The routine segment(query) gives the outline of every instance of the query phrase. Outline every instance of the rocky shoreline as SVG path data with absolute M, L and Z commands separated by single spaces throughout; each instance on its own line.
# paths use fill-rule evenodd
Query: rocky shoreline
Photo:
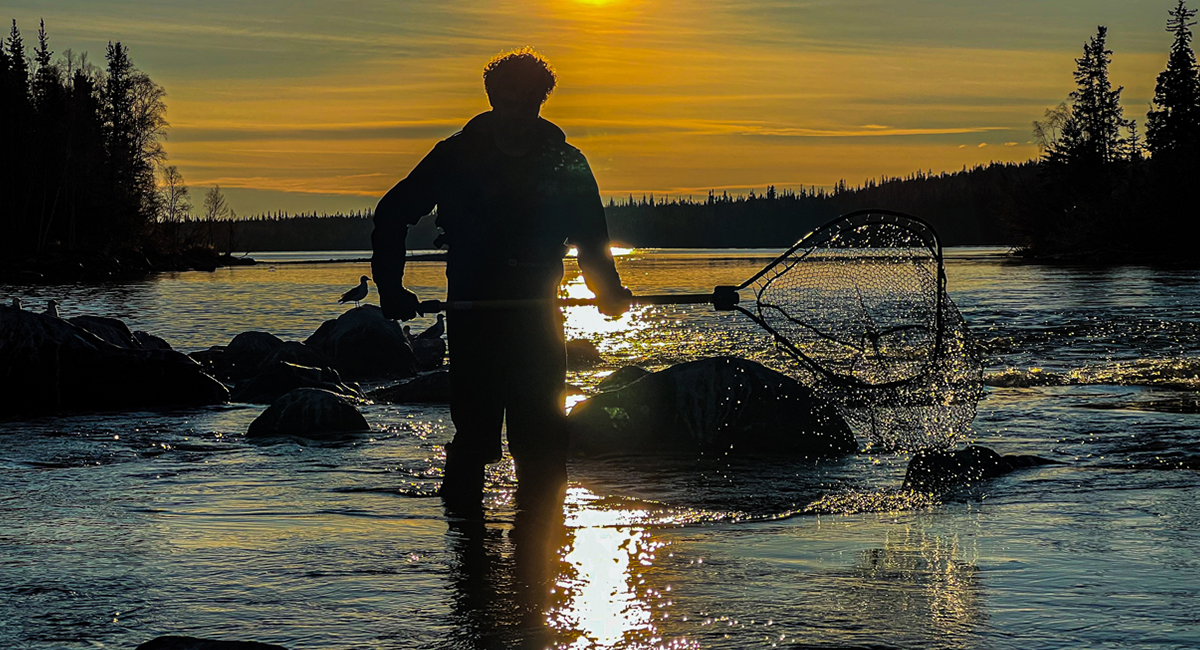
M 42 255 L 6 256 L 0 261 L 0 282 L 15 284 L 51 284 L 75 282 L 93 282 L 137 279 L 158 273 L 186 271 L 212 271 L 224 267 L 256 265 L 253 258 L 220 254 L 208 248 L 193 248 L 175 253 L 157 253 L 132 250 L 110 253 L 94 251 L 57 251 Z

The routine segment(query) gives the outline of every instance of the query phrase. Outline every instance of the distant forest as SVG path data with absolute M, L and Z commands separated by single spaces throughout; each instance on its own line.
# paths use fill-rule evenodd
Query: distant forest
M 884 207 L 909 212 L 932 222 L 946 245 L 1010 245 L 1016 240 L 1005 219 L 1037 190 L 1039 163 L 1031 161 L 1013 164 L 997 163 L 949 173 L 918 172 L 906 177 L 869 180 L 854 188 L 841 181 L 831 190 L 812 188 L 778 191 L 772 186 L 744 195 L 710 192 L 705 200 L 648 196 L 608 202 L 606 211 L 612 241 L 634 247 L 787 247 L 817 226 L 840 214 L 862 207 Z M 326 215 L 277 213 L 236 220 L 214 228 L 211 243 L 218 249 L 243 252 L 294 250 L 361 250 L 370 249 L 371 213 L 367 212 Z M 410 250 L 430 250 L 438 233 L 431 215 L 410 229 L 406 243 Z M 204 228 L 205 220 L 191 222 L 195 228 Z
M 702 199 L 645 196 L 610 202 L 606 208 L 612 241 L 639 247 L 785 247 L 835 215 L 862 208 L 879 207 L 909 212 L 933 223 L 946 245 L 1008 245 L 1031 257 L 1081 261 L 1200 260 L 1200 203 L 1196 180 L 1200 175 L 1200 78 L 1191 39 L 1196 12 L 1177 0 L 1165 24 L 1174 37 L 1142 129 L 1122 112 L 1120 87 L 1112 87 L 1108 71 L 1114 54 L 1106 46 L 1107 29 L 1101 25 L 1085 44 L 1074 75 L 1075 90 L 1031 126 L 1042 156 L 1024 163 L 996 163 L 952 172 L 919 171 L 906 177 L 871 179 L 855 186 L 841 180 L 832 188 L 768 188 L 742 196 L 711 192 Z M 197 212 L 180 171 L 168 162 L 161 143 L 167 132 L 165 90 L 134 66 L 125 47 L 110 42 L 102 69 L 68 50 L 55 59 L 43 23 L 30 57 L 15 20 L 0 50 L 0 134 L 6 147 L 0 167 L 0 266 L 20 267 L 15 258 L 59 264 L 73 251 L 100 251 L 109 256 L 131 254 L 141 260 L 188 251 L 215 253 L 370 248 L 371 213 L 236 216 L 217 187 L 207 189 Z M 408 232 L 409 249 L 431 249 L 437 230 L 429 217 Z

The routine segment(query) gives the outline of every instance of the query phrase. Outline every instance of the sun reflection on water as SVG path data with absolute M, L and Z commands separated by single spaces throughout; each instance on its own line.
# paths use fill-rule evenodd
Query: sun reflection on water
M 658 635 L 655 609 L 670 605 L 663 591 L 646 584 L 646 573 L 666 543 L 653 538 L 646 523 L 655 519 L 655 515 L 648 511 L 606 508 L 598 505 L 600 497 L 583 488 L 573 487 L 568 491 L 565 523 L 569 530 L 568 541 L 562 550 L 563 569 L 554 586 L 560 595 L 559 605 L 547 613 L 547 624 L 569 638 L 557 647 L 562 648 L 677 647 L 679 642 L 668 643 Z M 664 612 L 656 616 L 663 619 L 668 615 Z
M 568 339 L 586 338 L 592 340 L 604 351 L 628 350 L 633 347 L 632 341 L 638 332 L 647 328 L 650 322 L 644 317 L 649 307 L 643 306 L 634 306 L 619 317 L 613 318 L 602 314 L 596 306 L 576 306 L 564 308 L 564 329 Z M 582 274 L 578 273 L 572 277 L 565 278 L 559 290 L 560 296 L 564 298 L 586 299 L 595 298 L 595 294 L 587 287 Z

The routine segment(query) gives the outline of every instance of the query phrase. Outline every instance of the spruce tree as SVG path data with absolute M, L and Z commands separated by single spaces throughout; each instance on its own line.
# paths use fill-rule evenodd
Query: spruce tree
M 1113 52 L 1106 48 L 1107 27 L 1099 25 L 1097 34 L 1084 45 L 1084 57 L 1076 59 L 1077 69 L 1073 74 L 1078 88 L 1069 95 L 1072 101 L 1071 116 L 1063 126 L 1057 148 L 1051 158 L 1071 164 L 1101 165 L 1123 159 L 1130 150 L 1121 130 L 1128 128 L 1132 122 L 1124 118 L 1120 100 L 1123 87 L 1113 89 L 1108 74 Z
M 38 33 L 38 46 L 34 54 L 34 60 L 36 64 L 31 89 L 35 104 L 41 111 L 49 104 L 53 104 L 61 97 L 62 87 L 62 81 L 59 69 L 52 61 L 53 52 L 49 50 L 47 34 L 45 30 L 44 21 L 42 21 Z
M 1152 155 L 1168 155 L 1176 153 L 1196 155 L 1200 144 L 1200 78 L 1192 45 L 1192 33 L 1189 27 L 1197 23 L 1190 20 L 1197 14 L 1196 10 L 1188 9 L 1184 0 L 1178 0 L 1177 6 L 1170 11 L 1166 29 L 1174 34 L 1166 69 L 1158 75 L 1152 109 L 1147 113 L 1146 138 L 1148 147 Z
M 12 87 L 11 94 L 17 98 L 23 98 L 27 103 L 29 94 L 29 69 L 22 38 L 15 19 L 13 19 L 9 37 L 6 43 L 7 54 L 10 68 L 9 77 Z

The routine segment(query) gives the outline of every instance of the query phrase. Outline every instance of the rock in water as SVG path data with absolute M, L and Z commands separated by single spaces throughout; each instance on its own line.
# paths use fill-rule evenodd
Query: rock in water
M 341 434 L 368 431 L 370 427 L 350 398 L 317 388 L 300 388 L 289 392 L 278 399 L 252 422 L 247 432 L 247 437 L 294 436 L 308 438 L 336 437 Z
M 262 404 L 271 404 L 284 395 L 298 388 L 317 388 L 360 400 L 363 396 L 357 388 L 344 384 L 334 369 L 304 366 L 278 361 L 267 368 L 254 378 L 238 383 L 231 394 L 231 401 Z
M 410 341 L 416 360 L 417 367 L 424 371 L 437 369 L 443 365 L 447 349 L 445 340 L 440 338 L 417 338 Z
M 381 309 L 377 306 L 368 304 L 348 310 L 337 319 L 326 321 L 304 343 L 324 354 L 343 377 L 352 381 L 411 377 L 416 375 L 416 361 L 414 353 L 401 328 L 395 321 L 385 318 Z
M 787 376 L 745 359 L 718 357 L 681 364 L 646 376 L 617 390 L 603 392 L 575 406 L 569 417 L 572 451 L 580 454 L 678 452 L 724 452 L 811 455 L 841 455 L 858 450 L 853 432 L 833 407 L 819 399 L 806 387 Z
M 260 371 L 265 371 L 280 362 L 284 362 L 300 366 L 320 368 L 328 368 L 331 364 L 330 360 L 322 353 L 298 341 L 285 341 L 262 363 Z
M 216 363 L 217 368 L 225 377 L 236 380 L 255 376 L 266 362 L 285 342 L 268 332 L 248 331 L 236 335 L 225 348 L 224 353 Z
M 650 374 L 650 371 L 637 366 L 624 366 L 606 377 L 596 386 L 597 390 L 602 392 L 616 390 L 621 388 Z
M 0 393 L 3 412 L 24 412 L 74 410 L 105 410 L 168 406 L 187 406 L 223 403 L 228 400 L 228 389 L 203 372 L 199 364 L 183 354 L 168 350 L 128 349 L 108 342 L 89 331 L 70 322 L 32 312 L 0 307 Z
M 602 358 L 594 343 L 586 339 L 573 339 L 566 342 L 566 361 L 568 369 L 575 370 L 589 368 L 602 362 Z
M 396 385 L 382 388 L 371 393 L 372 400 L 394 403 L 439 403 L 446 404 L 450 403 L 451 388 L 450 373 L 446 370 L 442 370 L 425 374 Z
M 117 319 L 96 316 L 84 315 L 67 319 L 70 323 L 91 333 L 110 344 L 126 349 L 143 349 L 141 342 L 137 340 L 134 334 L 125 323 Z
M 138 330 L 133 332 L 133 336 L 141 345 L 142 349 L 155 349 L 172 350 L 173 348 L 166 340 L 153 334 Z
M 236 641 L 222 641 L 182 636 L 161 636 L 138 646 L 135 650 L 288 650 L 281 646 L 256 642 Z
M 1001 455 L 990 449 L 978 446 L 970 446 L 957 451 L 927 450 L 916 453 L 909 463 L 903 485 L 903 489 L 937 494 L 960 487 L 968 487 L 981 481 L 1001 476 L 1021 468 L 1058 463 L 1051 460 L 1029 455 Z

